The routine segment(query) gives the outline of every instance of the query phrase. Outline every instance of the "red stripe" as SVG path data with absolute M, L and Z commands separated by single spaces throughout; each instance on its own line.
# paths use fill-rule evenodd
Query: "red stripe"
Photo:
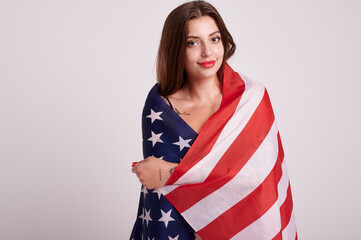
M 165 196 L 170 200 L 173 205 L 177 207 L 178 211 L 183 212 L 199 201 L 221 187 L 235 176 L 247 162 L 252 155 L 253 155 L 269 132 L 274 120 L 274 116 L 266 90 L 263 98 L 250 119 L 242 131 L 222 157 L 204 182 L 199 184 L 185 185 L 180 186 Z
M 245 89 L 245 84 L 241 77 L 226 64 L 224 71 L 223 90 L 223 98 L 219 110 L 211 116 L 205 124 L 192 146 L 188 151 L 185 156 L 171 176 L 165 185 L 171 185 L 173 184 L 190 169 L 195 165 L 209 153 L 219 136 L 223 128 L 234 113 L 243 94 Z
M 282 227 L 282 231 L 287 226 L 291 218 L 292 211 L 293 207 L 293 204 L 291 190 L 290 184 L 289 184 L 287 192 L 287 197 L 285 201 L 280 208 L 280 212 L 282 217 L 281 219 Z
M 284 203 L 282 204 L 280 208 L 281 222 L 281 229 L 279 233 L 277 234 L 275 238 L 273 238 L 274 240 L 278 239 L 282 239 L 282 232 L 286 227 L 289 223 L 291 218 L 292 213 L 293 205 L 292 197 L 290 183 L 288 186 L 287 192 L 287 196 Z
M 280 141 L 279 134 L 278 135 L 279 153 L 275 164 L 272 170 L 261 185 L 257 187 L 254 191 L 235 205 L 226 211 L 224 213 L 198 232 L 202 239 L 228 239 L 232 237 L 254 222 L 270 209 L 270 207 L 277 201 L 278 195 L 277 185 L 282 176 L 282 169 L 281 165 L 283 160 L 284 154 L 282 150 L 282 146 Z
M 280 232 L 271 240 L 282 240 L 282 232 Z

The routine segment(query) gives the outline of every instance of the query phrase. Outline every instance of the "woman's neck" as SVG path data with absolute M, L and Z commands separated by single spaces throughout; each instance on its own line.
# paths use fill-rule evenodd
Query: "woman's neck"
M 222 95 L 222 91 L 220 81 L 219 81 L 217 76 L 213 77 L 215 78 L 205 79 L 187 79 L 186 83 L 184 85 L 179 93 L 181 98 L 193 101 L 204 102 L 204 103 L 213 100 L 221 95 Z

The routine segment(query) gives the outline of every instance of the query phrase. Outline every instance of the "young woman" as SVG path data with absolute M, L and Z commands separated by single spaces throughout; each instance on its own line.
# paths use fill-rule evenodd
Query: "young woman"
M 143 149 L 145 159 L 135 164 L 132 169 L 143 185 L 141 193 L 137 219 L 131 234 L 131 239 L 215 239 L 255 239 L 260 234 L 259 227 L 270 228 L 261 233 L 262 237 L 256 239 L 270 239 L 278 236 L 285 239 L 295 239 L 295 228 L 289 233 L 284 231 L 292 220 L 292 199 L 288 193 L 289 185 L 287 176 L 279 173 L 286 170 L 282 166 L 283 153 L 268 96 L 263 86 L 241 77 L 229 67 L 226 62 L 234 53 L 236 46 L 221 17 L 213 6 L 203 1 L 192 1 L 179 6 L 170 13 L 165 22 L 160 43 L 157 62 L 157 72 L 158 82 L 149 93 L 143 112 Z M 276 216 L 267 217 L 272 221 L 271 227 L 256 222 L 263 214 L 273 215 L 270 211 L 277 211 Z M 287 217 L 281 221 L 280 211 L 287 212 Z M 283 175 L 283 181 L 282 189 L 277 189 Z M 281 192 L 285 195 L 285 199 L 277 199 Z M 264 206 L 258 206 L 261 200 L 267 202 Z M 265 194 L 270 196 L 265 201 Z

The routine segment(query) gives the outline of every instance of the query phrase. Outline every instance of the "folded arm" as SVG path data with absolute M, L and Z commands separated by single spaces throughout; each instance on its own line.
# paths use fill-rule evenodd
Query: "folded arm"
M 132 168 L 132 172 L 136 174 L 140 181 L 146 188 L 151 189 L 159 188 L 164 186 L 178 165 L 177 163 L 173 163 L 157 158 L 153 157 L 149 157 L 139 162 Z

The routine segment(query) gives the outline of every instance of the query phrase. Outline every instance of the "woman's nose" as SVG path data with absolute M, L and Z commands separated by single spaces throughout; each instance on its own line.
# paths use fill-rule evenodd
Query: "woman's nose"
M 207 57 L 211 55 L 212 51 L 211 50 L 211 46 L 210 48 L 209 44 L 203 44 L 202 48 L 202 52 L 201 53 L 202 57 Z

